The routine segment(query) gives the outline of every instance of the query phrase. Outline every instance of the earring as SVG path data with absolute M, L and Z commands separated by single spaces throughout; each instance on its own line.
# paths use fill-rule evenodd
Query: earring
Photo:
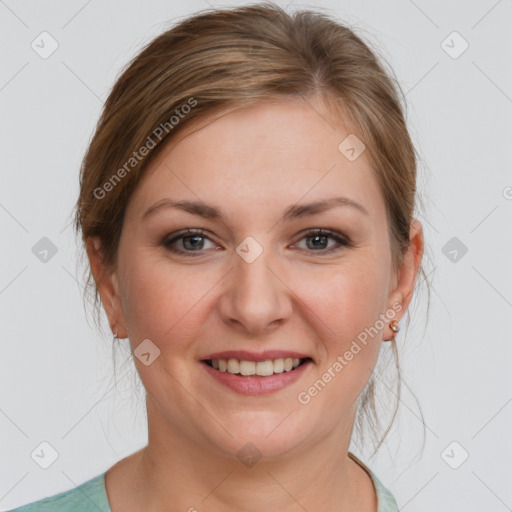
M 399 332 L 400 328 L 397 320 L 392 320 L 389 324 L 390 329 L 395 333 Z

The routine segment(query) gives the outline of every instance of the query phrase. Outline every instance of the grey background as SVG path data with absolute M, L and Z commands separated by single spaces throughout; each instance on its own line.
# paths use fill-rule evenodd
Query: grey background
M 421 216 L 429 253 L 427 262 L 434 288 L 427 326 L 424 299 L 420 295 L 407 336 L 397 335 L 405 380 L 419 401 L 425 422 L 425 448 L 421 450 L 423 427 L 417 403 L 406 387 L 401 398 L 401 411 L 386 443 L 369 465 L 407 512 L 434 510 L 499 512 L 512 509 L 511 365 L 512 271 L 511 261 L 512 178 L 510 153 L 512 98 L 511 0 L 433 2 L 405 0 L 371 1 L 276 2 L 292 11 L 303 6 L 330 10 L 378 47 L 393 69 L 407 95 L 409 128 L 421 156 L 419 187 L 427 205 Z M 146 43 L 176 20 L 200 9 L 244 3 L 141 1 L 5 1 L 0 1 L 2 62 L 0 80 L 2 161 L 0 199 L 1 260 L 0 273 L 1 342 L 0 375 L 0 506 L 2 511 L 79 485 L 146 444 L 145 410 L 132 389 L 138 379 L 129 366 L 118 368 L 118 386 L 114 387 L 111 340 L 102 338 L 86 321 L 81 292 L 81 274 L 77 274 L 77 253 L 70 214 L 78 193 L 78 168 L 102 106 L 122 66 Z M 59 43 L 56 51 L 44 60 L 30 45 L 45 30 Z M 58 459 L 45 470 L 30 456 L 46 441 L 58 452 Z M 44 263 L 37 255 L 41 238 L 47 237 L 57 249 Z M 464 42 L 451 32 L 456 31 L 470 46 L 455 59 Z M 131 354 L 120 351 L 119 362 Z

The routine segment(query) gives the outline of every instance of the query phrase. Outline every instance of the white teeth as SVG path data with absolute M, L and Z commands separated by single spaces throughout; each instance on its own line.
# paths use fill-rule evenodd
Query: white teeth
M 212 360 L 212 366 L 220 371 L 235 374 L 240 374 L 244 376 L 250 376 L 254 375 L 263 376 L 270 376 L 276 373 L 281 373 L 290 371 L 298 366 L 300 362 L 300 358 L 283 358 L 258 362 L 242 360 L 232 359 L 225 360 L 227 359 Z
M 258 362 L 257 361 L 255 370 L 257 375 L 262 376 L 269 376 L 273 374 L 274 373 L 274 369 L 273 362 L 269 360 L 269 361 Z
M 256 363 L 253 361 L 240 361 L 239 366 L 239 371 L 241 375 L 255 375 L 256 373 Z M 233 373 L 235 372 L 231 372 L 229 373 Z
M 235 359 L 229 359 L 227 362 L 227 371 L 234 374 L 239 373 L 240 369 L 239 370 L 240 364 L 239 366 L 239 361 Z
M 284 372 L 284 360 L 282 359 L 277 359 L 273 361 L 273 372 L 276 373 L 280 373 Z

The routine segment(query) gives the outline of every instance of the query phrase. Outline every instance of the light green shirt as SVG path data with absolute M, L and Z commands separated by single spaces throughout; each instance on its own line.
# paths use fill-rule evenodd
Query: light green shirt
M 111 512 L 105 487 L 105 472 L 89 480 L 75 488 L 8 511 L 6 512 Z M 378 501 L 378 508 L 377 512 L 398 512 L 398 506 L 393 496 L 372 471 L 349 451 L 349 455 L 369 473 L 375 487 Z

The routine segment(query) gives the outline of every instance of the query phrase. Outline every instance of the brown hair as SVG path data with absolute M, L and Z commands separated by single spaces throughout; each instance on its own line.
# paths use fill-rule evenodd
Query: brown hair
M 84 242 L 90 237 L 99 237 L 105 264 L 110 268 L 115 269 L 118 245 L 127 204 L 145 170 L 170 138 L 192 122 L 264 101 L 298 97 L 305 99 L 320 95 L 356 136 L 363 141 L 386 204 L 393 263 L 397 270 L 409 245 L 409 229 L 414 213 L 416 194 L 416 153 L 407 129 L 399 94 L 405 99 L 398 84 L 379 62 L 375 52 L 350 28 L 320 12 L 302 11 L 289 14 L 273 3 L 267 2 L 245 6 L 202 11 L 182 21 L 150 42 L 127 66 L 117 80 L 107 100 L 82 164 L 80 175 L 80 194 L 76 205 L 75 228 Z M 359 399 L 356 431 L 362 433 L 363 423 L 368 420 L 374 442 L 380 424 L 376 407 L 375 381 L 373 374 Z M 398 378 L 395 409 L 391 420 L 374 453 L 387 435 L 395 417 L 400 399 L 401 378 L 396 341 L 391 343 Z M 98 327 L 100 315 L 98 285 L 87 267 L 86 291 L 93 291 Z M 426 278 L 423 265 L 419 271 Z

